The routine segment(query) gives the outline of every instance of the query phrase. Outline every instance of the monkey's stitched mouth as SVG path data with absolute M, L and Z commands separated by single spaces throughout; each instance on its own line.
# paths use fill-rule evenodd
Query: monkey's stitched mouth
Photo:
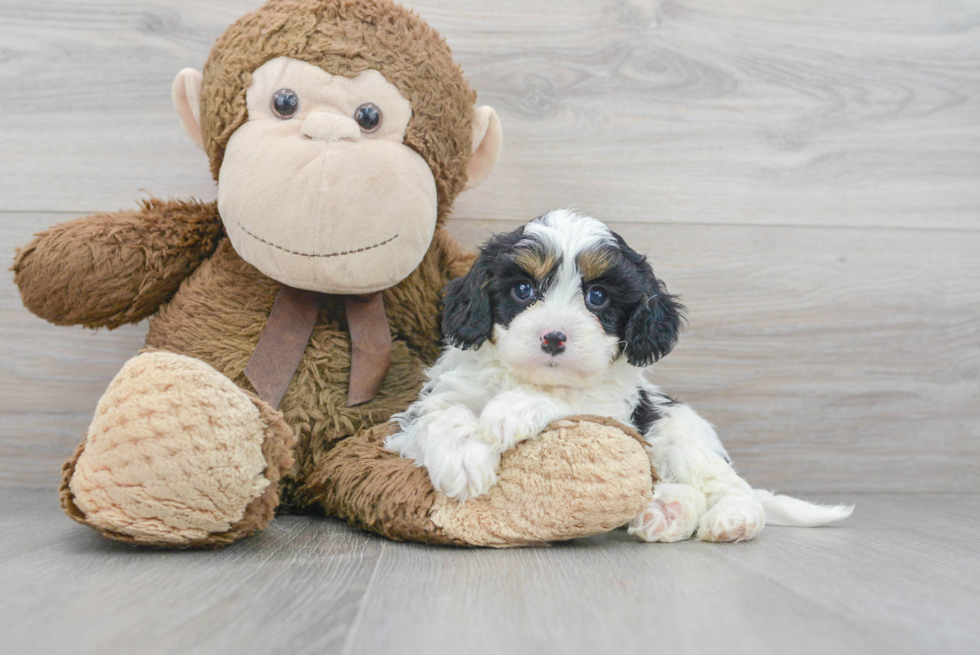
M 265 244 L 285 252 L 299 256 L 315 258 L 325 258 L 336 257 L 360 253 L 380 247 L 392 242 L 400 236 L 397 233 L 391 237 L 385 240 L 372 245 L 350 250 L 322 254 L 312 253 L 306 253 L 292 250 L 266 240 L 256 235 L 236 221 L 241 230 L 251 237 Z

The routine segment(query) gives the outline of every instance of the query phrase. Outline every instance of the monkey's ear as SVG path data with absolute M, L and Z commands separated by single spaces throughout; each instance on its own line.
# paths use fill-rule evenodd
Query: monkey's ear
M 473 121 L 473 151 L 467 167 L 467 181 L 464 189 L 472 188 L 483 182 L 493 170 L 500 156 L 503 138 L 501 124 L 495 111 L 490 106 L 482 106 L 475 109 Z
M 448 344 L 463 349 L 478 348 L 492 336 L 493 325 L 492 308 L 489 292 L 489 270 L 486 253 L 481 253 L 471 269 L 465 276 L 454 279 L 446 286 L 441 327 L 444 337 Z
M 200 121 L 200 103 L 203 74 L 191 68 L 185 68 L 178 73 L 172 85 L 172 99 L 183 128 L 197 146 L 204 150 L 203 136 Z

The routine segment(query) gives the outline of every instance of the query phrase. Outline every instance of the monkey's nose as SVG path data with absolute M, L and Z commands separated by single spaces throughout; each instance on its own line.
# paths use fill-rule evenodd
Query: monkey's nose
M 304 136 L 316 140 L 328 141 L 347 140 L 355 141 L 359 139 L 361 134 L 360 128 L 352 118 L 327 112 L 312 112 L 303 120 L 301 131 Z
M 541 346 L 542 350 L 554 356 L 564 352 L 565 348 L 566 335 L 561 332 L 550 332 L 542 337 L 542 341 Z

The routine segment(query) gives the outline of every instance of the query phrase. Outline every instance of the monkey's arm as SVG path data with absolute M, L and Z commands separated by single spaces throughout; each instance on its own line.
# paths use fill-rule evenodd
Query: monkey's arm
M 58 325 L 83 325 L 91 328 L 106 327 L 110 329 L 148 317 L 173 296 L 182 281 L 214 252 L 224 232 L 215 202 L 149 200 L 142 202 L 139 210 L 97 214 L 57 225 L 39 234 L 25 247 L 18 249 L 12 269 L 25 306 L 36 315 Z

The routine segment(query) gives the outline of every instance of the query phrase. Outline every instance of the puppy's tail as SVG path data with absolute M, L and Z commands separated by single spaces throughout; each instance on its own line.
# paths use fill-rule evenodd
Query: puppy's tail
M 784 495 L 777 495 L 770 491 L 759 489 L 754 489 L 765 510 L 767 525 L 772 525 L 806 527 L 815 527 L 842 520 L 850 516 L 854 509 L 854 505 L 839 505 L 833 506 L 816 504 Z

